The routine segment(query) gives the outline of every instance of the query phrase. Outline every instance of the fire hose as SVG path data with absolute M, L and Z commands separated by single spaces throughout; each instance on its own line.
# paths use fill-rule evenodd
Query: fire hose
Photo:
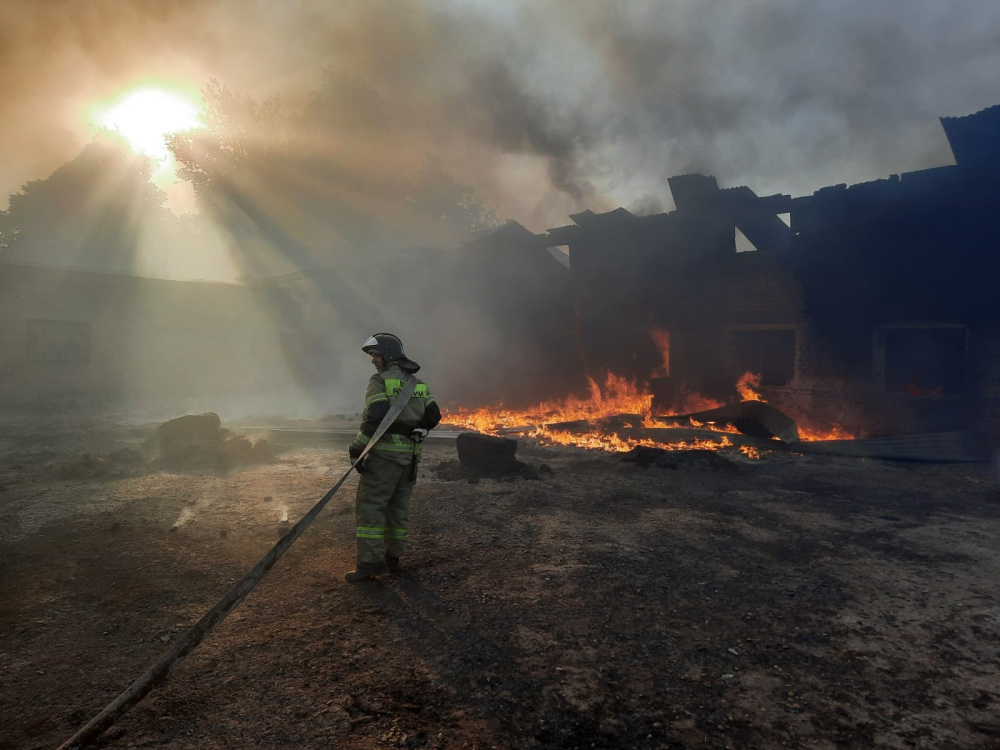
M 329 501 L 402 411 L 415 390 L 417 380 L 411 375 L 362 452 L 338 481 L 256 564 L 244 577 L 230 588 L 212 609 L 208 612 L 152 666 L 111 703 L 60 746 L 57 750 L 73 750 L 84 747 L 113 725 L 117 719 L 142 699 L 169 676 L 170 672 L 208 636 L 246 597 L 298 538 L 311 524 Z

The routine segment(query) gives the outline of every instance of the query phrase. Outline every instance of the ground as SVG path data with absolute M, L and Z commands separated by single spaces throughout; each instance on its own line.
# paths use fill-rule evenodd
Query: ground
M 739 454 L 721 463 L 681 457 L 673 469 L 627 463 L 618 455 L 520 442 L 518 458 L 541 470 L 538 479 L 444 481 L 455 444 L 429 442 L 413 502 L 411 547 L 400 575 L 352 586 L 340 577 L 353 566 L 353 477 L 249 597 L 148 697 L 121 718 L 97 743 L 108 748 L 879 748 L 999 748 L 1000 740 L 1000 480 L 991 464 L 909 464 L 773 453 L 756 462 Z M 112 427 L 7 418 L 0 446 L 0 749 L 56 748 L 134 681 L 278 540 L 347 469 L 345 445 L 292 445 L 273 463 L 222 473 L 156 470 L 121 448 L 136 445 L 135 433 Z

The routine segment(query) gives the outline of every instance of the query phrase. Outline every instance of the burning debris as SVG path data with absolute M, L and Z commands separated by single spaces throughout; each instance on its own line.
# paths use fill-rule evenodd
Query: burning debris
M 655 417 L 657 421 L 664 423 L 685 421 L 696 427 L 707 425 L 717 426 L 730 425 L 740 433 L 767 439 L 777 439 L 787 443 L 795 443 L 799 441 L 799 434 L 796 422 L 776 408 L 761 400 L 747 400 L 715 409 L 676 417 Z
M 623 378 L 609 374 L 602 388 L 591 378 L 589 399 L 569 398 L 564 401 L 545 403 L 523 410 L 511 410 L 501 407 L 457 412 L 446 417 L 451 424 L 495 436 L 521 434 L 549 444 L 562 444 L 614 452 L 629 452 L 641 447 L 672 451 L 737 449 L 747 457 L 756 458 L 781 444 L 795 444 L 801 440 L 848 439 L 852 437 L 838 430 L 832 434 L 800 430 L 795 420 L 768 403 L 754 389 L 760 378 L 748 372 L 735 385 L 742 400 L 728 405 L 688 393 L 679 402 L 681 406 L 701 404 L 704 410 L 684 413 L 656 400 L 649 387 L 640 388 Z
M 602 389 L 592 378 L 588 378 L 590 397 L 583 399 L 571 396 L 561 401 L 544 403 L 522 410 L 506 409 L 502 406 L 475 410 L 461 410 L 445 418 L 451 424 L 491 435 L 523 434 L 545 443 L 571 445 L 615 452 L 625 452 L 641 444 L 657 446 L 657 442 L 621 435 L 624 431 L 656 426 L 648 423 L 652 409 L 653 395 L 647 391 L 638 389 L 635 384 L 613 374 L 608 374 Z M 678 449 L 694 446 L 680 445 Z

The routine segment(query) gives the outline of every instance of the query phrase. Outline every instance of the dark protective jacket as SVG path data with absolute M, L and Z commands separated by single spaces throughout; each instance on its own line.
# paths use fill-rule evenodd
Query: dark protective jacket
M 388 430 L 372 448 L 372 452 L 400 464 L 407 464 L 420 455 L 421 446 L 409 436 L 414 428 L 433 429 L 439 422 L 441 417 L 440 410 L 426 384 L 418 378 L 416 389 L 407 404 Z M 376 373 L 370 378 L 367 389 L 361 427 L 352 444 L 352 449 L 359 451 L 366 446 L 397 396 L 404 388 L 407 375 L 419 371 L 419 365 L 407 359 L 388 363 L 383 371 Z

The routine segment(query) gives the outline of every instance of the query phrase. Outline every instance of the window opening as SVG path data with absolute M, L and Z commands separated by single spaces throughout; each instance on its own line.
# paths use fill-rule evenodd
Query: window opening
M 735 245 L 737 253 L 748 252 L 757 252 L 758 248 L 747 238 L 741 230 L 737 227 L 735 230 Z

